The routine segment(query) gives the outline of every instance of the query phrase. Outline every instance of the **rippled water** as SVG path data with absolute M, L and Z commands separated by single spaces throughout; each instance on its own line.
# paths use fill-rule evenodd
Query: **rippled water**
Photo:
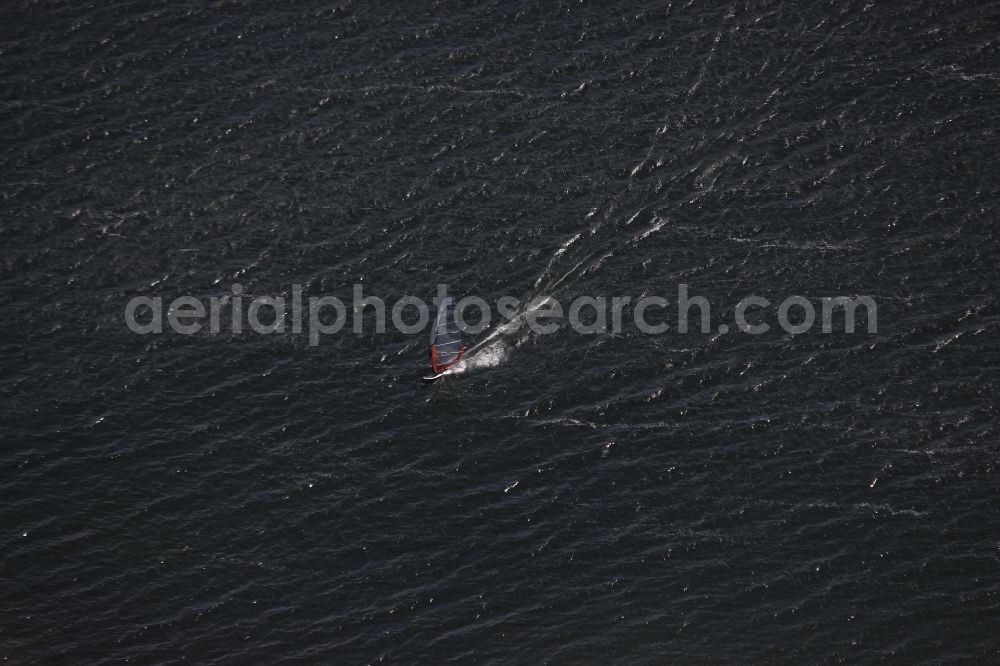
M 2 452 L 0 464 L 0 657 L 15 663 L 554 663 L 997 661 L 1000 612 L 998 349 L 997 128 L 1000 121 L 1000 11 L 990 3 L 617 3 L 317 3 L 276 4 L 143 2 L 13 2 L 2 9 L 0 249 Z M 432 298 L 437 282 L 480 297 L 674 294 L 679 281 L 711 301 L 713 331 L 742 297 L 870 295 L 878 302 L 878 334 L 644 335 L 632 326 L 615 335 L 496 333 L 463 374 L 428 385 L 425 335 L 341 333 L 312 348 L 304 336 L 133 334 L 124 326 L 124 306 L 133 296 L 224 296 L 238 281 L 249 295 L 288 295 L 292 283 L 349 300 L 354 282 L 392 302 L 404 294 Z

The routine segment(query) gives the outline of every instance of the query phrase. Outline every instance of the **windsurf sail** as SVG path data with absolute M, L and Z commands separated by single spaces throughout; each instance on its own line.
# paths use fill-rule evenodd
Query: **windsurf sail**
M 459 361 L 464 352 L 460 331 L 454 316 L 454 303 L 452 297 L 446 297 L 440 302 L 434 324 L 431 329 L 430 338 L 430 357 L 432 370 L 437 374 L 439 374 Z

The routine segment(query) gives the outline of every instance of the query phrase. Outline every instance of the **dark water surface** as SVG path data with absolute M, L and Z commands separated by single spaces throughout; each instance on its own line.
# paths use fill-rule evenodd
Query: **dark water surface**
M 513 664 L 994 662 L 1000 658 L 1000 346 L 997 154 L 1000 150 L 1000 9 L 995 3 L 681 3 L 189 3 L 141 2 L 9 2 L 0 11 L 0 229 L 0 411 L 0 658 L 22 664 L 201 663 L 458 663 Z M 712 302 L 712 328 L 733 323 L 732 306 L 743 297 L 870 295 L 878 303 L 878 332 L 646 335 L 632 325 L 605 335 L 502 333 L 468 371 L 428 386 L 425 335 L 339 333 L 312 348 L 304 335 L 135 335 L 124 326 L 124 306 L 133 296 L 225 296 L 238 281 L 248 295 L 331 294 L 349 300 L 354 282 L 391 302 L 407 293 L 429 299 L 441 281 L 459 296 L 675 295 L 679 281 Z

